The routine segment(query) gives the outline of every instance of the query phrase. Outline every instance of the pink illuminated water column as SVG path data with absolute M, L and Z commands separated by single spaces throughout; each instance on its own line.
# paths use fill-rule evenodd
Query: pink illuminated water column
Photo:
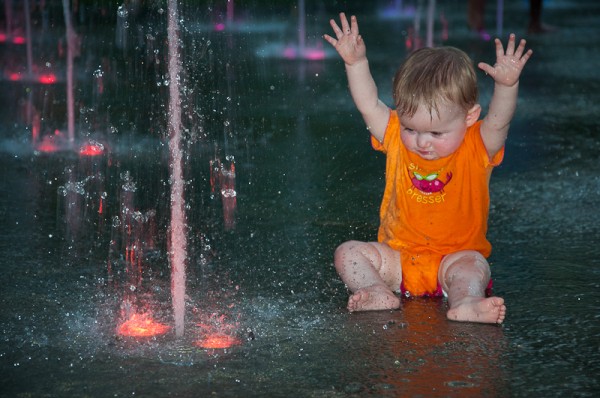
M 183 152 L 181 142 L 181 132 L 182 128 L 181 115 L 180 81 L 181 77 L 181 63 L 179 47 L 178 9 L 177 0 L 168 0 L 168 30 L 169 86 L 169 115 L 168 128 L 170 157 L 171 203 L 170 256 L 172 304 L 174 313 L 175 331 L 177 337 L 183 336 L 185 319 L 186 259 L 187 248 L 185 206 L 184 197 L 184 184 L 182 164 L 183 160 Z
M 76 49 L 75 49 L 77 37 L 72 25 L 70 5 L 68 0 L 63 0 L 63 11 L 66 28 L 67 50 L 67 69 L 66 73 L 67 85 L 67 128 L 69 144 L 73 144 L 74 140 L 75 123 L 74 102 L 74 58 Z

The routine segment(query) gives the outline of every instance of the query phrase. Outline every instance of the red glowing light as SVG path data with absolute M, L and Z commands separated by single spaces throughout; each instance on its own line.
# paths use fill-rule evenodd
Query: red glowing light
M 17 72 L 12 72 L 14 73 L 10 73 L 8 77 L 9 77 L 9 80 L 13 81 L 17 81 L 21 79 L 21 74 Z
M 322 60 L 325 58 L 325 54 L 324 50 L 320 49 L 309 49 L 306 53 L 305 55 L 306 59 L 311 60 Z
M 39 76 L 38 78 L 38 82 L 42 84 L 54 84 L 57 80 L 56 75 L 51 73 L 47 74 L 44 74 Z
M 130 337 L 150 337 L 164 334 L 169 331 L 170 327 L 166 325 L 156 322 L 149 314 L 145 313 L 140 314 L 134 313 L 130 318 L 117 327 L 117 334 Z
M 216 23 L 214 26 L 215 31 L 216 31 L 220 32 L 225 30 L 225 24 L 221 23 Z
M 40 151 L 38 152 L 51 153 L 56 152 L 58 151 L 58 147 L 53 143 L 51 143 L 45 142 L 38 146 L 37 146 L 36 150 Z
M 2 33 L 0 33 L 0 42 L 5 42 L 7 38 L 6 34 Z
M 85 156 L 98 156 L 103 154 L 104 152 L 104 146 L 98 143 L 87 143 L 83 145 L 82 145 L 79 151 L 79 154 Z
M 239 345 L 241 343 L 239 339 L 225 334 L 215 333 L 216 334 L 207 335 L 202 339 L 196 342 L 195 341 L 195 345 L 206 349 L 224 349 L 229 348 L 235 345 Z
M 21 36 L 14 36 L 12 40 L 14 44 L 16 44 L 20 45 L 25 43 L 26 41 L 25 37 Z
M 293 47 L 286 47 L 283 52 L 283 56 L 288 59 L 292 59 L 296 58 L 297 54 L 297 52 L 295 48 Z

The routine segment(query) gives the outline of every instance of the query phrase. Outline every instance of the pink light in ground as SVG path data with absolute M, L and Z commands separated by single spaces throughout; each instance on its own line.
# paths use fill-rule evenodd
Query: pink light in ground
M 237 322 L 229 322 L 228 317 L 224 314 L 219 315 L 215 313 L 212 313 L 205 322 L 197 323 L 201 330 L 201 337 L 193 344 L 199 347 L 207 349 L 224 349 L 241 344 L 241 340 L 234 336 L 235 329 L 239 326 Z
M 10 72 L 8 76 L 9 80 L 13 81 L 17 81 L 21 80 L 22 74 L 18 72 Z
M 90 141 L 82 145 L 79 150 L 79 155 L 86 156 L 96 156 L 103 155 L 105 152 L 105 146 L 100 143 L 94 141 Z
M 326 54 L 323 48 L 304 48 L 301 52 L 298 47 L 293 46 L 285 47 L 282 54 L 284 58 L 289 59 L 295 59 L 318 60 L 322 60 L 326 58 Z
M 150 313 L 133 313 L 131 316 L 117 327 L 117 334 L 129 337 L 150 337 L 162 335 L 166 333 L 170 330 L 170 326 L 159 323 L 155 321 Z
M 57 76 L 53 73 L 45 73 L 47 74 L 36 75 L 34 74 L 30 79 L 36 81 L 41 84 L 48 85 L 53 84 L 57 82 Z M 16 72 L 9 72 L 8 75 L 8 79 L 12 81 L 16 81 L 29 80 L 26 73 Z
M 227 335 L 223 334 L 215 333 L 213 334 L 207 335 L 200 340 L 195 342 L 194 344 L 202 348 L 209 349 L 226 349 L 241 343 L 240 340 L 232 336 Z
M 49 153 L 53 153 L 58 151 L 58 146 L 53 142 L 45 140 L 43 140 L 41 144 L 36 147 L 36 150 L 40 152 Z
M 12 38 L 13 45 L 14 44 L 16 44 L 21 45 L 26 43 L 26 38 L 22 36 L 16 36 Z
M 12 42 L 14 44 L 21 45 L 26 43 L 26 38 L 23 36 L 18 36 L 10 37 L 8 36 L 4 33 L 0 33 L 0 43 L 4 43 L 8 41 Z
M 45 74 L 39 75 L 38 79 L 37 79 L 39 83 L 44 84 L 52 84 L 56 83 L 57 79 L 56 75 L 52 73 L 47 73 L 49 74 Z
M 40 143 L 35 146 L 35 150 L 40 152 L 47 153 L 53 153 L 58 151 L 63 148 L 62 142 L 64 141 L 64 137 L 62 133 L 56 128 L 53 135 L 46 135 L 42 138 Z
M 305 59 L 312 60 L 321 60 L 325 58 L 325 51 L 322 49 L 312 48 L 310 48 L 305 50 Z

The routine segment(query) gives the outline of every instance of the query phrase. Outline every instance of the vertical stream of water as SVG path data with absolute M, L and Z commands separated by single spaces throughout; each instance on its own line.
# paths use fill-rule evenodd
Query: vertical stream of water
M 185 311 L 185 286 L 186 282 L 185 265 L 187 246 L 185 215 L 184 183 L 182 166 L 183 158 L 183 152 L 181 142 L 181 100 L 180 96 L 181 62 L 179 48 L 178 9 L 177 0 L 168 0 L 168 54 L 169 62 L 168 66 L 169 74 L 169 120 L 168 125 L 170 160 L 171 206 L 170 249 L 171 281 L 172 303 L 174 315 L 176 337 L 181 337 L 184 333 Z

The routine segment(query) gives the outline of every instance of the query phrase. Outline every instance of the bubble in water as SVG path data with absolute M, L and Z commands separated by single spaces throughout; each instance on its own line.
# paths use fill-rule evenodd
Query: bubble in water
M 105 149 L 103 144 L 95 140 L 89 140 L 89 144 L 94 147 L 95 147 L 101 151 L 105 151 L 103 150 Z
M 135 182 L 133 181 L 129 171 L 124 171 L 120 176 L 123 181 L 122 189 L 125 191 L 135 192 L 137 189 Z
M 103 76 L 103 73 L 102 69 L 98 69 L 93 72 L 93 76 L 96 78 L 99 78 Z
M 127 8 L 124 3 L 122 5 L 118 7 L 117 13 L 119 17 L 123 18 L 127 18 L 129 13 Z
M 237 195 L 236 191 L 233 189 L 223 189 L 221 192 L 222 196 L 226 198 L 230 198 L 238 196 Z
M 139 211 L 134 211 L 132 215 L 133 219 L 136 221 L 141 222 L 145 222 L 145 216 Z

